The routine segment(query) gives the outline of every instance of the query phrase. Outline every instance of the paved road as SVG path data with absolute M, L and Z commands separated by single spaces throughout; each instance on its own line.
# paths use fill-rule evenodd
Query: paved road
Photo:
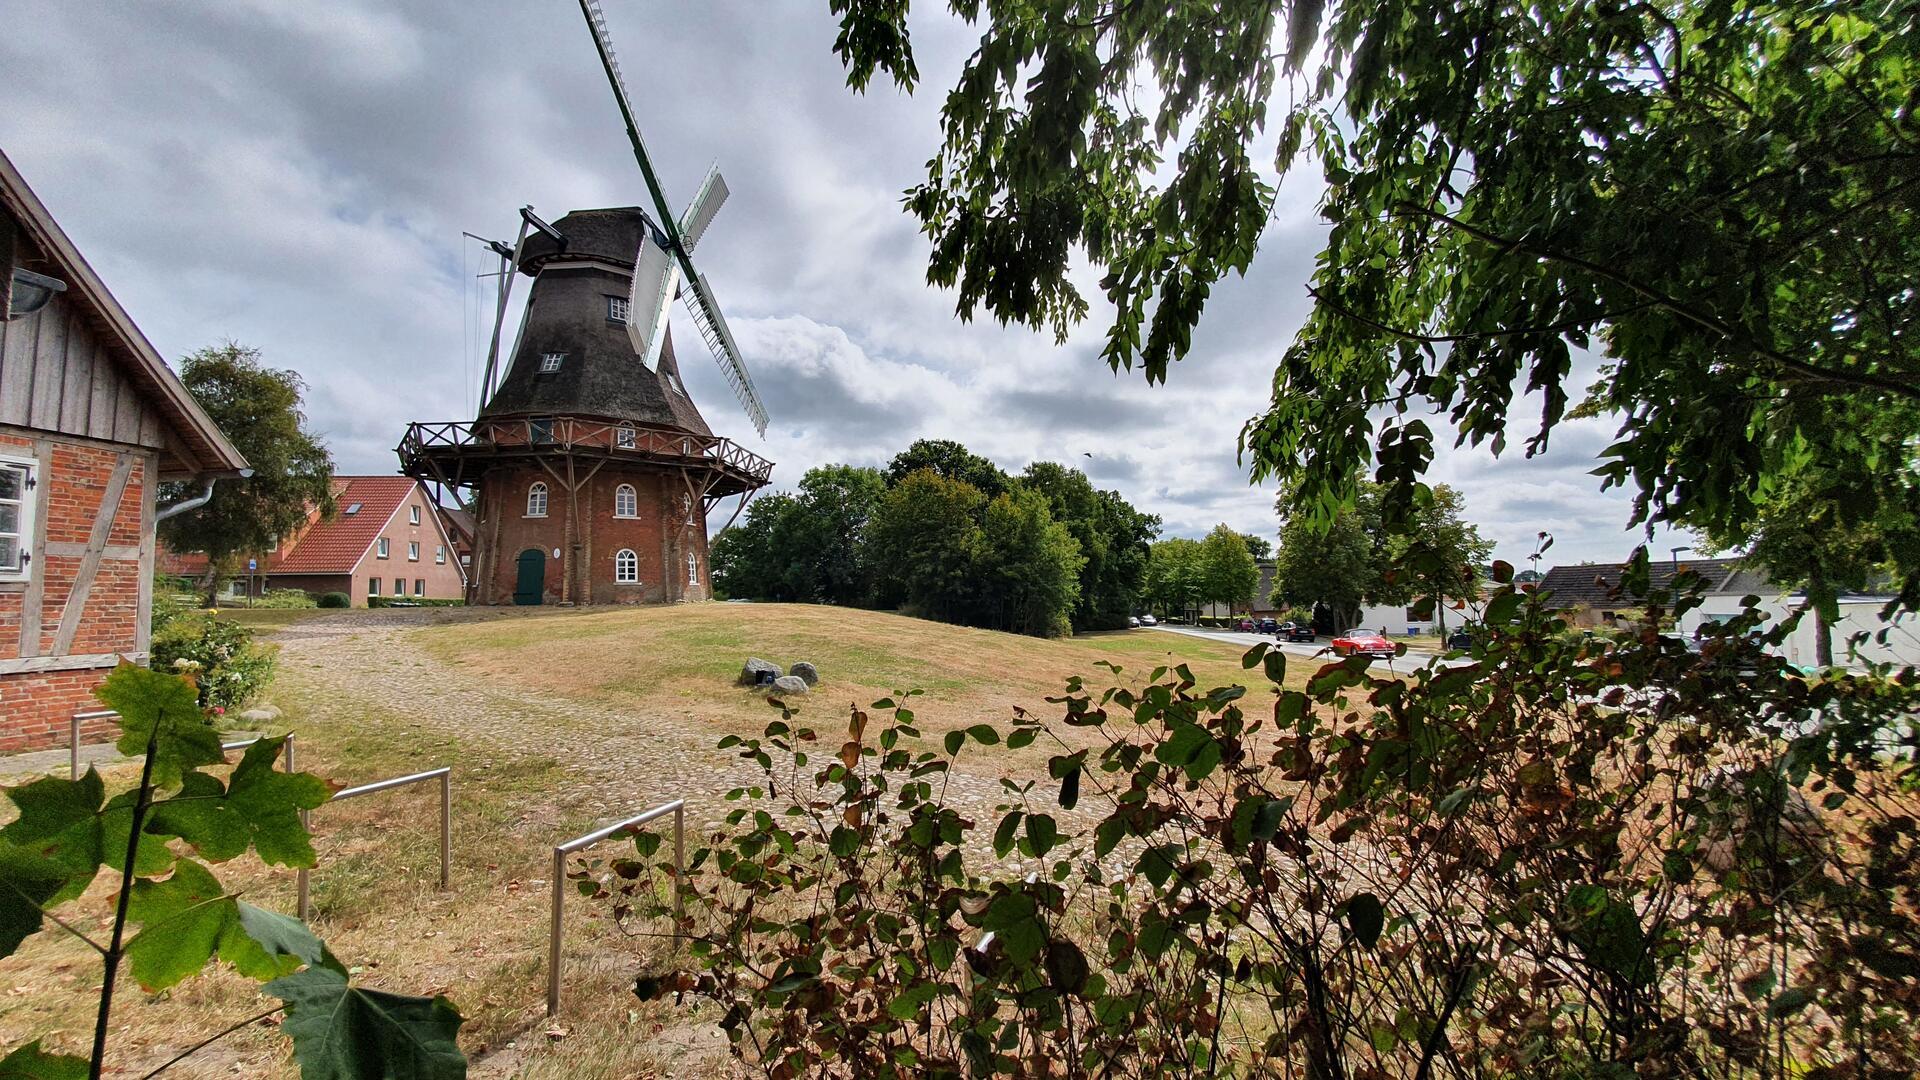
M 1328 639 L 1324 638 L 1314 643 L 1277 642 L 1271 635 L 1214 629 L 1162 624 L 1148 629 L 1164 632 L 1181 634 L 1229 643 L 1245 648 L 1264 642 L 1292 656 L 1317 659 L 1327 662 L 1337 659 L 1328 647 Z M 1471 662 L 1465 659 L 1447 660 L 1429 649 L 1410 647 L 1406 655 L 1388 663 L 1393 669 L 1402 670 L 1433 664 L 1452 666 Z

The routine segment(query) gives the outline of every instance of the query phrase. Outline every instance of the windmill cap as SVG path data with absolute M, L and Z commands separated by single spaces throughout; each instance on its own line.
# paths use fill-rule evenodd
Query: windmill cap
M 526 237 L 519 263 L 520 272 L 535 275 L 545 263 L 562 258 L 594 258 L 630 268 L 651 220 L 640 207 L 621 207 L 575 210 L 551 223 L 565 238 L 564 246 L 544 233 L 535 230 Z

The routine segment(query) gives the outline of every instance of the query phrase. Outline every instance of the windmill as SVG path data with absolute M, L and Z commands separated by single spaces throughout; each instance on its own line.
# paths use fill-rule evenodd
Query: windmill
M 579 0 L 657 216 L 645 235 L 634 260 L 628 333 L 635 352 L 651 371 L 657 364 L 672 301 L 687 286 L 684 298 L 694 324 L 756 430 L 764 438 L 768 417 L 706 277 L 698 272 L 692 261 L 693 251 L 730 193 L 717 165 L 710 169 L 693 200 L 676 220 L 634 118 L 632 105 L 598 0 Z
M 494 325 L 475 419 L 412 423 L 397 450 L 403 471 L 454 495 L 471 514 L 473 557 L 468 587 L 469 603 L 672 603 L 711 596 L 707 519 L 723 500 L 738 497 L 734 517 L 770 479 L 773 464 L 710 430 L 681 381 L 667 316 L 678 296 L 757 431 L 764 435 L 768 417 L 708 283 L 691 258 L 728 194 L 718 169 L 709 171 L 694 200 L 675 217 L 643 143 L 597 0 L 580 0 L 652 204 L 575 209 L 549 222 L 523 206 L 515 242 L 482 241 L 501 261 Z M 533 279 L 516 338 L 504 353 L 500 339 L 513 282 L 521 275 Z

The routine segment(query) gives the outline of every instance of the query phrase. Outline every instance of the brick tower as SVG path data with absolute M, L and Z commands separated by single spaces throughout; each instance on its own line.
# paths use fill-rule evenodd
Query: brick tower
M 634 260 L 652 224 L 638 207 L 574 211 L 523 241 L 517 269 L 534 279 L 518 337 L 501 380 L 473 422 L 412 423 L 398 449 L 403 472 L 459 495 L 476 516 L 474 552 L 467 597 L 472 604 L 631 604 L 707 599 L 710 595 L 706 515 L 717 502 L 736 495 L 742 503 L 768 481 L 773 464 L 713 434 L 683 387 L 669 334 L 651 371 L 634 352 L 627 326 Z

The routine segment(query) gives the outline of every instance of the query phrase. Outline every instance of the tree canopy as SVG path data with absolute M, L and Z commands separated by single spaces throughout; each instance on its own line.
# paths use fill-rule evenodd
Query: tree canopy
M 331 457 L 321 440 L 307 429 L 301 406 L 305 385 L 296 372 L 265 367 L 257 349 L 230 342 L 190 353 L 179 364 L 182 383 L 251 465 L 250 477 L 218 483 L 208 504 L 160 523 L 160 534 L 173 550 L 205 552 L 210 559 L 209 587 L 230 571 L 237 556 L 268 551 L 307 519 L 316 506 L 324 515 L 333 513 Z M 177 484 L 163 494 L 171 501 L 196 495 L 195 484 Z
M 950 4 L 982 32 L 944 104 L 941 142 L 906 203 L 932 241 L 929 281 L 957 289 L 959 311 L 1065 332 L 1091 310 L 1068 271 L 1083 255 L 1104 271 L 1108 362 L 1161 381 L 1186 353 L 1215 283 L 1250 266 L 1276 194 L 1264 161 L 1282 173 L 1311 156 L 1325 182 L 1319 208 L 1331 227 L 1309 287 L 1314 308 L 1275 372 L 1271 404 L 1241 435 L 1254 478 L 1279 477 L 1317 522 L 1328 523 L 1372 464 L 1388 525 L 1404 524 L 1434 449 L 1426 412 L 1445 415 L 1465 442 L 1504 449 L 1523 394 L 1536 394 L 1541 409 L 1525 451 L 1539 453 L 1575 403 L 1620 422 L 1600 476 L 1635 491 L 1634 519 L 1751 535 L 1773 491 L 1813 476 L 1908 518 L 1920 499 L 1911 432 L 1920 428 L 1920 350 L 1911 269 L 1920 263 L 1920 121 L 1912 95 L 1920 59 L 1920 9 L 1908 2 L 1657 0 L 1646 3 L 1490 0 L 1406 4 L 1237 2 L 1209 8 L 1115 0 L 1044 0 L 1024 5 Z M 919 79 L 903 4 L 832 0 L 843 30 L 835 46 L 856 89 L 881 72 L 912 88 Z M 1577 362 L 1589 348 L 1601 354 L 1601 378 L 1581 397 Z M 1920 562 L 1901 565 L 1907 605 L 1920 604 Z

